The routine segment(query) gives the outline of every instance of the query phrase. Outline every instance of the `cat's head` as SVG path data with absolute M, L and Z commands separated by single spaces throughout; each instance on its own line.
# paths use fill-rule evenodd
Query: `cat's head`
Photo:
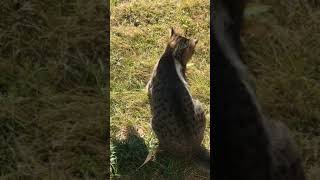
M 198 40 L 196 39 L 189 39 L 175 32 L 174 28 L 171 28 L 170 31 L 170 38 L 168 44 L 168 48 L 170 48 L 172 53 L 173 53 L 174 58 L 178 60 L 182 65 L 186 65 L 191 58 L 194 53 L 195 47 L 198 42 Z

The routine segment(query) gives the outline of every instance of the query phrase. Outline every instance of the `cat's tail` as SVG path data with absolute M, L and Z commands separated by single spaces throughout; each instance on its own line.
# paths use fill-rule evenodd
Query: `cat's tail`
M 210 151 L 201 146 L 202 147 L 197 148 L 197 149 L 193 154 L 192 159 L 194 162 L 196 166 L 202 170 L 208 173 L 210 173 Z

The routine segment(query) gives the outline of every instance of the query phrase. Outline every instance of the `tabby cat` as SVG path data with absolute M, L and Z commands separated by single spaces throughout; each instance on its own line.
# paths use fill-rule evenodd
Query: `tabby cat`
M 198 40 L 194 39 L 189 39 L 176 33 L 172 27 L 171 32 L 171 36 L 164 53 L 154 68 L 153 73 L 147 87 L 152 117 L 151 122 L 152 128 L 156 135 L 159 141 L 159 149 L 164 150 L 176 156 L 190 158 L 201 167 L 208 171 L 210 168 L 210 156 L 208 151 L 201 146 L 204 135 L 206 120 L 204 111 L 199 101 L 193 99 L 189 91 L 185 75 L 187 62 L 191 59 Z

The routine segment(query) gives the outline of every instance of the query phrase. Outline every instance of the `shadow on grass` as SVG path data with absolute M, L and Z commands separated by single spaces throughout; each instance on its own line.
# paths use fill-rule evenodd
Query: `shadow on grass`
M 139 170 L 138 168 L 145 160 L 150 151 L 143 138 L 140 137 L 137 132 L 133 127 L 129 127 L 129 131 L 125 138 L 111 140 L 111 153 L 110 162 L 111 164 L 110 169 L 111 179 L 178 179 L 210 179 L 205 175 L 198 171 L 193 167 L 190 162 L 183 160 L 177 159 L 165 152 L 158 152 L 153 159 L 148 162 L 143 166 Z
M 111 146 L 110 144 L 111 151 L 111 155 L 110 159 L 111 163 L 110 170 L 112 175 L 116 177 L 121 176 L 127 176 L 133 173 L 138 166 L 143 162 L 148 153 L 148 148 L 144 142 L 144 140 L 135 133 L 130 132 L 130 134 L 124 139 L 118 140 L 120 139 L 115 139 L 111 140 Z

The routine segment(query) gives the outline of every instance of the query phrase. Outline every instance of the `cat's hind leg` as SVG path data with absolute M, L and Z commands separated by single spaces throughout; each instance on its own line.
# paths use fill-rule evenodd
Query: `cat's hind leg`
M 197 134 L 197 138 L 200 143 L 203 140 L 204 132 L 206 125 L 206 121 L 205 112 L 199 100 L 193 100 L 194 106 L 195 115 L 195 119 L 197 122 L 195 127 L 198 133 Z

